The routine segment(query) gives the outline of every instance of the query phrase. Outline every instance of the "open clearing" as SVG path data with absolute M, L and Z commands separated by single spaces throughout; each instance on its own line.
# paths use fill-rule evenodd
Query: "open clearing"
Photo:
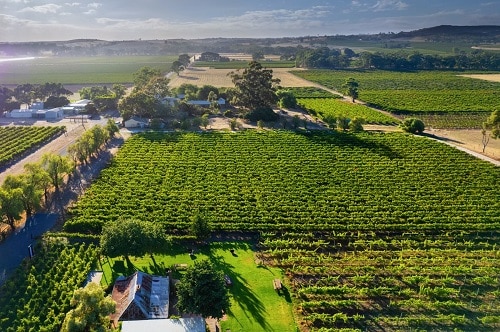
M 215 69 L 207 67 L 191 67 L 193 68 L 188 68 L 179 75 L 172 76 L 170 83 L 170 87 L 177 87 L 183 84 L 193 84 L 198 86 L 211 85 L 218 87 L 235 87 L 229 75 L 229 73 L 237 70 L 231 69 Z M 314 83 L 298 77 L 290 73 L 290 68 L 273 68 L 273 76 L 281 80 L 281 86 L 288 87 L 293 87 L 316 86 Z M 293 69 L 297 72 L 297 68 Z
M 500 82 L 500 74 L 473 74 L 469 75 L 457 75 L 459 76 L 473 78 L 478 79 L 495 82 Z

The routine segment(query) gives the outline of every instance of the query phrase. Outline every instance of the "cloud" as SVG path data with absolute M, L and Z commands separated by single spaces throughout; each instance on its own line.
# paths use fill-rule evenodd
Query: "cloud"
M 72 3 L 65 3 L 64 5 L 71 7 L 74 7 L 79 6 L 82 4 L 78 2 L 74 2 Z
M 33 12 L 46 14 L 49 13 L 56 13 L 62 6 L 55 4 L 46 4 L 44 5 L 37 6 L 31 7 L 26 7 L 18 11 L 22 13 L 25 12 Z
M 82 13 L 85 15 L 90 15 L 95 13 L 96 11 L 95 9 L 91 9 Z
M 377 11 L 397 10 L 402 10 L 408 7 L 408 4 L 399 0 L 379 0 L 381 1 L 377 1 L 377 3 L 371 7 L 374 11 L 379 12 Z
M 102 5 L 103 4 L 99 3 L 93 2 L 95 3 L 91 3 L 87 5 L 88 8 L 92 8 L 96 9 L 101 7 Z

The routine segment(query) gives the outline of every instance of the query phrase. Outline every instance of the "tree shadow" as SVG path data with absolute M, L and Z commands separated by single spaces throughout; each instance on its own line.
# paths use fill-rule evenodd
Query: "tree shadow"
M 242 307 L 245 314 L 249 320 L 257 322 L 261 326 L 263 330 L 272 330 L 272 328 L 266 320 L 264 316 L 266 310 L 262 302 L 250 288 L 246 279 L 241 274 L 234 271 L 234 266 L 224 260 L 222 256 L 216 253 L 216 251 L 222 249 L 228 251 L 232 249 L 236 252 L 240 247 L 240 250 L 244 248 L 247 249 L 251 246 L 247 243 L 233 243 L 213 243 L 208 250 L 207 255 L 212 263 L 217 269 L 222 271 L 232 279 L 232 285 L 230 291 L 235 301 Z M 231 308 L 229 310 L 228 314 L 232 314 Z
M 371 153 L 375 153 L 383 157 L 391 159 L 401 159 L 404 157 L 389 146 L 378 141 L 375 138 L 377 134 L 369 134 L 369 133 L 360 135 L 347 132 L 331 131 L 327 132 L 323 131 L 300 131 L 296 134 L 302 135 L 312 142 L 323 145 L 327 144 L 339 146 L 351 146 L 367 150 Z

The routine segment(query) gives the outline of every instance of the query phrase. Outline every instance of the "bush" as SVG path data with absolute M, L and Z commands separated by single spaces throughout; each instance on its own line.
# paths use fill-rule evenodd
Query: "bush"
M 405 118 L 400 126 L 405 132 L 407 132 L 415 134 L 422 134 L 425 128 L 425 126 L 422 120 L 415 118 Z
M 279 119 L 279 115 L 278 114 L 274 112 L 272 108 L 259 108 L 252 111 L 251 111 L 245 115 L 245 119 L 252 121 L 257 121 L 261 120 L 267 122 L 277 121 Z
M 366 121 L 362 118 L 354 117 L 349 123 L 349 130 L 353 132 L 361 132 L 364 130 L 363 125 L 365 122 Z

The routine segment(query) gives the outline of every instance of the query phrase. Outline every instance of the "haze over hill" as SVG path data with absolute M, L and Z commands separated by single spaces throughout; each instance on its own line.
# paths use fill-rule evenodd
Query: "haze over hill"
M 406 32 L 347 35 L 287 37 L 277 38 L 221 38 L 187 39 L 139 40 L 108 41 L 97 39 L 77 39 L 65 41 L 43 42 L 0 42 L 0 56 L 41 56 L 48 55 L 71 56 L 98 56 L 121 55 L 158 55 L 188 53 L 197 53 L 208 51 L 223 53 L 252 53 L 259 50 L 267 54 L 287 54 L 287 48 L 296 48 L 297 46 L 310 47 L 330 46 L 337 47 L 341 45 L 348 47 L 357 46 L 406 48 L 409 42 L 436 42 L 461 43 L 469 48 L 483 44 L 489 45 L 493 48 L 497 47 L 500 42 L 500 26 L 452 26 L 442 25 Z

